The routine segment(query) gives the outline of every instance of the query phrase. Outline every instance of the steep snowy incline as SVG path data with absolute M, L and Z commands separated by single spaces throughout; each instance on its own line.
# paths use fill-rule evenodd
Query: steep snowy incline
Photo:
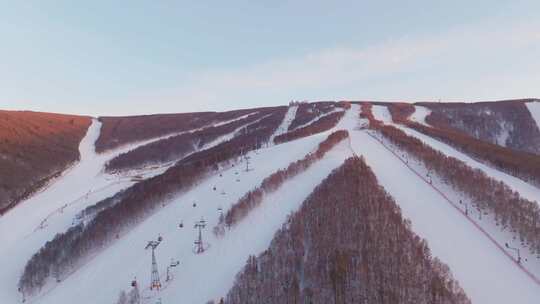
M 399 128 L 409 135 L 419 139 L 433 148 L 443 153 L 448 156 L 456 158 L 464 162 L 472 168 L 480 169 L 490 177 L 503 182 L 511 188 L 519 193 L 523 198 L 540 203 L 540 189 L 520 179 L 498 170 L 491 167 L 478 161 L 448 145 L 433 138 L 417 131 L 392 122 L 391 115 L 385 106 L 373 106 L 373 113 L 376 119 L 383 121 L 385 124 L 389 124 Z
M 378 142 L 363 131 L 350 131 L 352 145 L 356 153 L 363 156 L 376 175 L 381 185 L 391 194 L 402 209 L 403 215 L 412 221 L 412 229 L 420 236 L 426 239 L 433 255 L 441 259 L 444 263 L 448 264 L 454 275 L 474 303 L 540 303 L 540 288 L 518 268 L 483 235 L 459 213 L 446 202 L 440 194 L 412 172 L 405 165 Z
M 94 144 L 100 133 L 101 123 L 94 119 L 85 136 L 79 146 L 81 157 L 80 161 L 54 181 L 50 186 L 20 204 L 0 218 L 0 243 L 0 270 L 0 299 L 17 299 L 21 297 L 17 292 L 17 281 L 23 270 L 24 265 L 37 250 L 58 233 L 63 232 L 70 227 L 75 216 L 79 211 L 132 185 L 135 181 L 129 176 L 113 176 L 102 173 L 103 165 L 110 159 L 119 154 L 160 139 L 154 139 L 143 141 L 100 154 L 96 154 Z M 165 169 L 160 168 L 155 170 L 140 171 L 136 173 L 144 178 L 157 174 Z
M 344 110 L 340 108 L 334 108 L 334 109 L 326 113 L 324 113 L 315 117 L 311 120 L 307 122 L 297 126 L 293 129 L 289 131 L 300 129 L 314 123 L 315 122 L 323 118 L 336 112 L 340 112 Z
M 288 110 L 283 120 L 283 121 L 276 131 L 272 136 L 268 142 L 273 143 L 275 137 L 288 132 L 288 129 L 295 117 L 298 109 L 298 108 L 297 104 L 293 106 L 289 106 Z
M 258 223 L 254 227 L 237 229 L 224 239 L 216 240 L 210 230 L 217 222 L 219 216 L 218 207 L 226 210 L 244 194 L 255 187 L 267 176 L 279 168 L 284 168 L 291 162 L 301 158 L 316 147 L 330 133 L 326 132 L 292 142 L 274 146 L 251 153 L 250 166 L 255 168 L 248 172 L 244 171 L 245 165 L 241 163 L 209 178 L 192 190 L 173 198 L 174 202 L 169 204 L 129 232 L 53 289 L 36 299 L 35 303 L 114 303 L 121 289 L 129 289 L 129 284 L 136 275 L 142 288 L 149 286 L 150 276 L 150 252 L 143 250 L 148 240 L 156 239 L 159 233 L 165 239 L 156 251 L 162 280 L 165 281 L 166 267 L 171 259 L 180 260 L 180 265 L 174 269 L 175 280 L 174 291 L 168 287 L 163 290 L 163 295 L 181 293 L 183 303 L 200 303 L 212 296 L 224 295 L 233 282 L 235 273 L 241 269 L 248 255 L 263 250 L 270 240 L 276 228 L 281 225 L 289 212 L 295 208 L 320 180 L 341 163 L 350 152 L 342 147 L 337 150 L 336 155 L 327 157 L 311 170 L 298 177 L 298 181 L 273 196 L 267 209 L 263 208 L 258 217 L 263 218 L 266 222 L 255 219 Z M 210 243 L 210 249 L 202 255 L 196 255 L 192 252 L 196 233 L 192 225 L 202 217 L 207 221 L 207 229 L 203 232 L 205 241 Z M 278 201 L 294 196 L 290 203 Z M 143 294 L 148 295 L 150 290 L 143 290 Z M 179 223 L 184 223 L 183 228 L 179 228 Z M 268 216 L 267 212 L 272 212 L 272 216 Z
M 428 125 L 425 120 L 425 119 L 431 112 L 432 111 L 427 108 L 422 106 L 414 106 L 415 108 L 415 112 L 411 115 L 410 120 L 417 122 L 424 125 Z
M 540 130 L 540 101 L 532 101 L 534 102 L 529 102 L 525 103 L 534 120 L 535 120 L 538 127 Z

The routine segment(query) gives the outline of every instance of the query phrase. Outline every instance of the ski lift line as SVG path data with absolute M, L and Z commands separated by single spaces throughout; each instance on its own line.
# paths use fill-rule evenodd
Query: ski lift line
M 535 275 L 524 267 L 522 263 L 520 263 L 500 244 L 483 228 L 467 214 L 454 202 L 440 190 L 431 183 L 421 174 L 414 169 L 406 162 L 395 152 L 384 144 L 382 140 L 371 134 L 367 131 L 365 131 L 367 134 L 381 144 L 384 148 L 390 152 L 397 158 L 411 171 L 427 184 L 429 186 L 434 189 L 437 193 L 443 197 L 446 202 L 447 202 L 462 215 L 475 227 L 485 236 L 506 256 L 535 283 L 540 287 L 540 279 Z
M 90 193 L 88 193 L 84 194 L 72 201 L 50 212 L 40 223 L 33 231 L 32 233 L 27 236 L 27 237 L 33 233 L 37 231 L 46 227 L 45 223 L 47 223 L 49 219 L 58 213 L 62 213 L 65 208 L 72 206 L 86 199 L 87 199 L 88 195 L 103 191 L 104 190 L 115 185 L 121 184 L 124 183 L 131 182 L 131 180 L 121 180 L 114 182 L 105 186 L 94 190 Z

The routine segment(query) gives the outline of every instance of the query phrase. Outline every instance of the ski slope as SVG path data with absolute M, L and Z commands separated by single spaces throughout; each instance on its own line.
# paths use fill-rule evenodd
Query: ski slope
M 299 106 L 295 105 L 293 106 L 289 106 L 288 110 L 282 122 L 275 132 L 274 133 L 269 140 L 269 143 L 273 143 L 275 137 L 283 134 L 288 132 L 288 129 L 290 125 L 296 116 L 297 111 Z
M 35 304 L 92 303 L 115 303 L 121 290 L 129 291 L 131 281 L 136 277 L 145 304 L 155 303 L 158 298 L 164 303 L 204 303 L 224 297 L 233 284 L 235 276 L 243 267 L 249 255 L 257 255 L 268 247 L 275 233 L 286 221 L 289 214 L 297 210 L 302 202 L 327 175 L 353 154 L 362 155 L 377 177 L 379 182 L 401 207 L 404 216 L 412 221 L 412 229 L 421 237 L 425 238 L 434 256 L 446 263 L 473 303 L 540 303 L 540 288 L 483 234 L 433 188 L 380 143 L 358 127 L 367 123 L 358 118 L 360 107 L 354 104 L 334 128 L 326 132 L 249 153 L 252 170 L 245 172 L 245 163 L 228 166 L 190 190 L 173 198 L 159 210 L 132 230 L 122 235 L 110 246 L 94 255 L 85 265 L 59 283 L 48 284 L 42 294 L 26 302 Z M 133 184 L 129 174 L 109 175 L 103 173 L 102 168 L 107 161 L 118 154 L 170 135 L 133 144 L 102 154 L 94 153 L 94 142 L 99 137 L 100 123 L 94 120 L 80 146 L 81 161 L 66 172 L 47 189 L 19 205 L 0 219 L 0 240 L 7 245 L 0 248 L 0 303 L 17 303 L 20 299 L 16 284 L 26 262 L 45 242 L 69 227 L 73 218 L 80 210 Z M 312 152 L 332 131 L 347 128 L 351 139 L 341 143 L 306 171 L 288 181 L 277 191 L 264 197 L 264 202 L 222 237 L 215 237 L 211 230 L 217 224 L 221 208 L 224 213 L 245 193 L 259 185 L 265 177 Z M 419 138 L 434 148 L 464 161 L 472 167 L 481 169 L 490 176 L 503 181 L 527 198 L 540 198 L 538 189 L 478 162 L 449 146 L 402 126 L 398 126 L 409 134 Z M 158 235 L 164 237 L 156 252 L 163 289 L 158 293 L 148 290 L 150 282 L 151 252 L 144 249 L 148 241 L 157 239 Z M 192 225 L 203 217 L 206 221 L 203 238 L 209 249 L 199 256 L 193 252 L 197 232 Z M 373 106 L 374 117 L 386 123 L 392 124 L 391 116 L 385 106 Z M 284 120 L 274 135 L 287 129 L 296 112 L 290 107 Z M 453 199 L 462 197 L 435 179 L 433 183 Z M 181 262 L 178 266 L 171 269 L 172 281 L 166 282 L 166 270 L 171 260 Z M 145 177 L 161 173 L 162 168 L 158 170 L 142 170 L 137 172 Z M 35 229 L 48 217 L 42 229 Z M 423 113 L 415 119 L 426 118 Z
M 138 147 L 173 135 L 167 135 L 126 145 L 114 150 L 99 154 L 96 153 L 94 144 L 100 133 L 101 123 L 94 118 L 85 136 L 79 145 L 80 161 L 67 170 L 46 188 L 19 204 L 0 218 L 0 270 L 0 299 L 5 299 L 15 303 L 20 297 L 16 285 L 26 263 L 34 253 L 38 251 L 46 242 L 53 239 L 56 234 L 66 231 L 72 224 L 75 217 L 81 210 L 119 192 L 135 183 L 130 174 L 112 175 L 105 174 L 103 170 L 105 163 L 118 155 L 129 151 Z M 168 167 L 155 167 L 153 168 L 131 172 L 144 179 L 164 172 Z
M 424 125 L 428 126 L 430 125 L 426 123 L 425 119 L 431 112 L 432 111 L 427 108 L 422 106 L 416 106 L 415 104 L 415 112 L 411 115 L 409 119 L 415 122 L 417 122 Z
M 540 101 L 532 101 L 534 102 L 529 102 L 525 103 L 534 120 L 535 120 L 537 125 L 540 131 Z
M 171 259 L 180 261 L 180 265 L 174 269 L 174 280 L 163 289 L 160 295 L 164 303 L 172 303 L 182 299 L 182 303 L 202 303 L 211 298 L 225 295 L 234 282 L 234 275 L 239 272 L 250 254 L 257 254 L 267 248 L 275 232 L 285 221 L 288 214 L 297 209 L 313 188 L 335 168 L 339 166 L 350 153 L 346 145 L 342 144 L 306 172 L 298 176 L 274 194 L 268 196 L 263 204 L 223 238 L 217 240 L 209 230 L 218 223 L 219 206 L 225 211 L 246 192 L 254 188 L 266 177 L 279 168 L 285 168 L 291 162 L 301 158 L 307 153 L 315 149 L 319 142 L 325 139 L 329 132 L 324 133 L 250 153 L 253 170 L 245 173 L 243 164 L 228 168 L 204 181 L 194 189 L 176 197 L 161 210 L 129 232 L 52 290 L 37 299 L 36 303 L 113 303 L 121 290 L 129 288 L 129 284 L 135 276 L 142 288 L 149 286 L 150 270 L 150 252 L 143 249 L 146 243 L 160 235 L 165 239 L 156 251 L 162 281 L 165 277 L 166 267 Z M 207 228 L 204 232 L 204 238 L 210 247 L 204 254 L 198 255 L 192 253 L 196 232 L 192 225 L 202 217 L 207 221 Z M 148 299 L 143 303 L 154 303 L 157 296 L 143 288 L 142 293 Z M 179 229 L 180 221 L 185 225 Z M 211 190 L 215 185 L 216 191 Z
M 291 131 L 300 129 L 307 126 L 312 124 L 323 118 L 336 112 L 339 112 L 344 111 L 340 108 L 335 108 L 330 111 L 326 113 L 324 113 L 315 117 L 309 121 L 303 124 L 297 126 L 292 130 Z
M 450 157 L 453 157 L 462 161 L 473 168 L 482 170 L 485 174 L 494 179 L 503 182 L 515 191 L 519 192 L 523 198 L 540 203 L 540 189 L 520 179 L 489 166 L 472 158 L 465 153 L 461 152 L 449 145 L 410 128 L 392 122 L 391 115 L 385 106 L 373 106 L 373 113 L 375 118 L 382 121 L 386 124 L 392 125 L 402 130 L 409 135 L 415 137 L 431 147 L 432 148 L 441 152 Z
M 426 239 L 433 254 L 449 266 L 454 276 L 459 282 L 473 303 L 540 303 L 540 288 L 528 277 L 509 259 L 457 211 L 438 193 L 428 184 L 411 171 L 398 159 L 378 142 L 363 131 L 350 131 L 352 146 L 356 153 L 363 156 L 376 175 L 380 184 L 392 195 L 401 208 L 404 216 L 412 221 L 412 228 L 415 233 Z M 384 114 L 384 109 L 379 108 L 373 113 Z

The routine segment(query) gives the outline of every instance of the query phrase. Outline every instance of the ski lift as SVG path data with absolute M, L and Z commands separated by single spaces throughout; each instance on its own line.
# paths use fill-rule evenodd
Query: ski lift
M 161 235 L 159 235 L 157 240 L 159 241 L 157 242 L 161 242 L 163 239 Z

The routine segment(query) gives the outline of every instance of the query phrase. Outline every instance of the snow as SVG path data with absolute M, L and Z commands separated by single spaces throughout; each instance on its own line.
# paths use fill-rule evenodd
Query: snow
M 540 189 L 518 178 L 498 170 L 480 162 L 446 144 L 412 129 L 398 125 L 394 125 L 409 135 L 419 139 L 434 149 L 439 151 L 450 157 L 457 158 L 473 168 L 482 170 L 485 174 L 494 179 L 503 182 L 512 189 L 520 193 L 523 198 L 540 203 Z
M 156 251 L 161 277 L 165 277 L 166 267 L 171 258 L 180 261 L 180 265 L 174 269 L 174 281 L 159 294 L 164 303 L 172 303 L 182 299 L 182 303 L 203 303 L 208 299 L 224 296 L 233 283 L 235 274 L 240 271 L 250 254 L 258 254 L 267 248 L 274 234 L 286 220 L 288 214 L 296 210 L 317 184 L 350 155 L 350 151 L 344 143 L 338 146 L 308 170 L 288 182 L 278 191 L 266 197 L 262 205 L 254 211 L 221 239 L 216 239 L 210 230 L 218 223 L 218 207 L 222 207 L 225 211 L 245 193 L 254 188 L 267 176 L 280 168 L 284 168 L 314 149 L 330 132 L 326 132 L 313 136 L 260 150 L 255 153 L 250 153 L 253 170 L 246 173 L 242 164 L 224 170 L 221 177 L 217 175 L 211 177 L 187 193 L 178 196 L 169 204 L 132 230 L 98 255 L 89 263 L 39 299 L 35 303 L 113 303 L 121 290 L 129 289 L 129 282 L 136 276 L 141 287 L 148 286 L 150 273 L 150 252 L 143 249 L 147 242 L 160 235 L 165 239 Z M 208 223 L 203 235 L 210 248 L 202 255 L 194 255 L 193 248 L 196 232 L 192 225 L 203 216 Z M 142 295 L 152 296 L 147 288 Z M 181 220 L 185 227 L 177 228 Z M 222 189 L 227 194 L 221 195 Z M 196 201 L 196 208 L 191 204 Z M 217 190 L 211 191 L 215 185 Z M 96 292 L 97 285 L 100 289 Z
M 125 145 L 118 149 L 96 155 L 94 143 L 100 135 L 101 123 L 94 119 L 85 136 L 79 145 L 80 161 L 67 170 L 45 189 L 19 204 L 0 218 L 0 269 L 0 299 L 11 299 L 14 303 L 20 296 L 17 292 L 16 284 L 27 261 L 46 241 L 50 240 L 58 233 L 64 232 L 71 225 L 76 214 L 85 208 L 130 186 L 134 183 L 129 175 L 109 175 L 102 172 L 105 163 L 109 160 L 122 153 L 127 152 L 140 146 L 171 136 L 169 135 Z M 152 170 L 140 170 L 135 173 L 144 179 L 163 172 L 166 168 L 159 167 Z
M 321 115 L 319 115 L 315 117 L 309 121 L 303 124 L 297 126 L 292 130 L 296 130 L 312 124 L 317 121 L 323 118 L 336 112 L 339 112 L 344 111 L 340 108 L 334 108 L 334 109 L 328 112 Z M 311 111 L 313 110 L 311 109 L 310 109 Z
M 353 105 L 333 130 L 250 153 L 253 170 L 245 172 L 243 163 L 223 169 L 222 176 L 213 175 L 186 193 L 174 197 L 172 201 L 132 230 L 123 235 L 110 246 L 95 255 L 90 261 L 64 280 L 29 302 L 39 304 L 80 303 L 115 303 L 121 290 L 128 290 L 131 280 L 136 276 L 146 304 L 154 303 L 159 296 L 163 303 L 201 303 L 224 296 L 233 285 L 235 275 L 241 270 L 249 255 L 257 255 L 267 248 L 275 233 L 286 221 L 288 215 L 298 209 L 302 202 L 327 175 L 353 153 L 363 156 L 378 178 L 379 182 L 401 207 L 404 217 L 411 219 L 413 231 L 427 240 L 433 255 L 449 266 L 454 276 L 474 303 L 540 303 L 540 288 L 528 277 L 484 235 L 459 212 L 446 202 L 442 196 L 372 137 L 358 127 L 366 122 L 358 119 L 359 105 Z M 99 135 L 100 123 L 94 120 L 80 146 L 81 160 L 45 190 L 19 205 L 0 219 L 0 242 L 0 298 L 2 303 L 16 303 L 21 296 L 17 293 L 16 283 L 27 260 L 48 240 L 69 227 L 74 216 L 82 209 L 127 187 L 133 183 L 130 175 L 107 175 L 102 172 L 103 165 L 118 154 L 173 134 L 133 144 L 102 154 L 95 154 L 94 143 Z M 288 181 L 277 191 L 266 196 L 262 204 L 251 212 L 222 238 L 216 238 L 211 231 L 218 221 L 220 206 L 225 212 L 245 193 L 259 185 L 265 177 L 314 150 L 327 135 L 338 129 L 348 129 L 351 140 L 342 142 L 305 172 Z M 518 179 L 484 165 L 445 144 L 403 126 L 398 126 L 409 134 L 417 137 L 443 153 L 461 159 L 472 167 L 481 169 L 490 176 L 504 182 L 527 198 L 538 200 L 540 191 Z M 156 239 L 159 234 L 164 240 L 155 251 L 164 288 L 157 294 L 149 291 L 151 253 L 144 248 L 148 241 Z M 196 232 L 192 225 L 202 217 L 208 222 L 202 237 L 210 246 L 205 253 L 198 255 L 192 253 Z M 392 125 L 390 114 L 385 106 L 373 106 L 374 117 Z M 463 197 L 435 178 L 433 182 L 453 200 Z M 164 283 L 167 265 L 171 259 L 180 261 L 180 265 L 172 270 L 174 280 Z M 296 112 L 291 106 L 284 120 L 275 135 L 287 129 Z M 164 168 L 156 170 L 140 170 L 144 177 L 159 174 Z M 47 215 L 44 229 L 36 229 Z M 414 168 L 423 174 L 424 170 L 419 163 Z M 421 120 L 426 115 L 420 113 L 415 119 Z M 509 237 L 503 233 L 496 237 Z M 183 228 L 177 227 L 180 222 L 184 224 Z M 491 232 L 496 228 L 486 226 Z
M 534 102 L 529 102 L 525 103 L 534 120 L 535 120 L 537 125 L 540 131 L 540 101 L 532 101 Z
M 420 236 L 426 239 L 433 255 L 437 257 L 449 266 L 454 276 L 474 303 L 540 303 L 540 288 L 518 268 L 483 235 L 432 188 L 412 172 L 399 160 L 379 143 L 363 131 L 350 131 L 353 148 L 358 155 L 362 154 L 377 177 L 379 182 L 401 207 L 404 216 L 412 221 L 412 229 Z M 377 114 L 383 114 L 382 110 Z
M 415 104 L 415 112 L 411 115 L 409 119 L 412 121 L 428 126 L 428 125 L 425 120 L 426 117 L 430 114 L 431 114 L 431 110 L 425 107 L 421 106 L 416 106 Z
M 428 145 L 432 148 L 441 152 L 450 157 L 457 158 L 473 168 L 482 170 L 485 174 L 494 179 L 503 182 L 515 191 L 519 192 L 523 198 L 540 203 L 540 189 L 527 183 L 520 179 L 491 167 L 476 160 L 464 153 L 459 151 L 451 146 L 410 128 L 397 124 L 393 123 L 388 109 L 384 106 L 373 106 L 374 110 L 373 113 L 376 119 L 382 120 L 386 124 L 392 125 L 402 130 L 409 135 L 417 138 Z
M 289 106 L 288 110 L 282 122 L 270 139 L 268 142 L 273 143 L 275 137 L 288 132 L 288 129 L 290 125 L 296 116 L 297 110 L 298 110 L 298 106 L 294 105 L 296 106 Z
M 373 105 L 372 108 L 372 113 L 375 119 L 381 121 L 385 124 L 392 124 L 393 122 L 391 115 L 387 107 L 378 105 Z

